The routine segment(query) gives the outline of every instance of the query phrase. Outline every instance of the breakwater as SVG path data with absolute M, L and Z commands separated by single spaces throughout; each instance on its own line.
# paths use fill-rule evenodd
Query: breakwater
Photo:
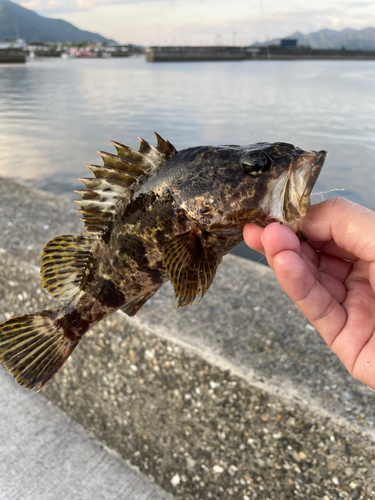
M 149 62 L 157 62 L 222 61 L 259 60 L 309 60 L 313 59 L 350 60 L 356 59 L 363 60 L 375 60 L 375 51 L 335 49 L 289 48 L 277 47 L 246 47 L 214 46 L 167 46 L 163 47 L 151 47 L 146 50 L 146 60 Z
M 26 60 L 26 54 L 22 49 L 16 48 L 9 48 L 5 49 L 0 49 L 0 63 L 24 63 Z

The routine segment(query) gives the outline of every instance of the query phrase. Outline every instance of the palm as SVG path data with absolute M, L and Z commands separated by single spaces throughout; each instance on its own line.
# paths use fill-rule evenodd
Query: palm
M 286 227 L 278 224 L 272 224 L 264 230 L 254 225 L 246 226 L 244 232 L 245 241 L 251 247 L 265 254 L 270 265 L 273 269 L 281 286 L 319 332 L 323 338 L 353 376 L 375 390 L 375 260 L 358 258 L 353 250 L 361 256 L 361 252 L 375 259 L 375 242 L 373 249 L 363 249 L 358 242 L 351 244 L 345 242 L 346 249 L 336 244 L 333 239 L 324 235 L 327 241 L 308 241 L 301 244 L 296 236 Z M 318 239 L 322 224 L 315 233 L 311 217 L 307 225 L 307 235 Z M 370 242 L 375 241 L 375 223 L 372 238 Z M 362 244 L 367 245 L 363 239 Z
M 367 355 L 363 351 L 374 333 L 375 327 L 375 295 L 369 281 L 369 263 L 359 260 L 353 263 L 332 256 L 324 253 L 318 253 L 314 250 L 316 265 L 307 264 L 318 282 L 330 296 L 330 301 L 322 300 L 321 305 L 322 309 L 319 315 L 310 319 L 319 325 L 325 333 L 324 338 L 333 351 L 341 360 L 348 370 L 356 378 L 360 376 L 362 356 Z M 329 318 L 330 312 L 334 312 L 336 306 L 335 302 L 341 306 L 341 313 L 345 323 L 336 325 L 332 324 Z M 326 323 L 323 327 L 318 324 Z M 303 254 L 307 257 L 304 249 Z

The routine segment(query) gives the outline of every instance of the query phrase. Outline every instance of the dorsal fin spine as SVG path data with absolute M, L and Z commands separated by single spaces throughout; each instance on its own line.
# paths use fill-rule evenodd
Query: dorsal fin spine
M 146 174 L 145 173 L 144 169 L 135 162 L 129 159 L 120 157 L 107 152 L 97 151 L 98 154 L 102 157 L 104 165 L 119 170 L 121 170 L 135 177 L 140 177 Z
M 132 186 L 139 184 L 139 179 L 127 173 L 122 170 L 115 169 L 111 167 L 107 166 L 88 165 L 85 167 L 92 171 L 96 178 L 102 178 L 106 179 L 117 180 L 124 183 L 127 187 L 132 188 Z
M 139 152 L 141 152 L 150 155 L 150 153 L 156 155 L 156 159 L 164 159 L 165 155 L 156 148 L 140 137 L 138 137 L 138 139 L 140 143 Z
M 167 157 L 177 152 L 173 145 L 168 141 L 165 141 L 158 133 L 154 131 L 154 135 L 156 136 L 157 142 L 157 148 L 161 153 Z
M 88 190 L 76 192 L 81 196 L 82 200 L 77 201 L 81 208 L 78 212 L 82 214 L 85 227 L 85 233 L 94 233 L 98 236 L 107 226 L 116 211 L 119 202 L 124 206 L 130 202 L 134 193 L 153 175 L 157 172 L 165 159 L 176 152 L 174 147 L 155 133 L 157 140 L 156 148 L 143 139 L 139 138 L 140 144 L 138 152 L 115 141 L 111 141 L 117 150 L 118 156 L 102 151 L 97 152 L 103 159 L 104 166 L 86 165 L 94 173 L 95 179 L 81 179 L 86 186 Z
M 146 155 L 139 151 L 137 151 L 129 147 L 115 141 L 110 141 L 115 147 L 119 157 L 131 160 L 136 164 L 141 164 L 143 169 L 144 168 L 148 169 L 154 165 L 152 161 Z M 150 165 L 146 167 L 145 163 Z

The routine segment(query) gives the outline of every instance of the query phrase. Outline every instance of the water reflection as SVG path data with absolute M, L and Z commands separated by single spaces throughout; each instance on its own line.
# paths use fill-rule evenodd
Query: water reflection
M 105 60 L 50 60 L 30 62 L 25 65 L 0 65 L 0 175 L 23 180 L 37 187 L 72 197 L 72 190 L 81 187 L 76 178 L 88 175 L 85 164 L 101 162 L 95 153 L 97 149 L 112 151 L 109 138 L 137 147 L 137 134 L 153 142 L 152 130 L 156 130 L 179 149 L 198 144 L 248 143 L 267 140 L 291 142 L 305 149 L 327 149 L 327 161 L 315 190 L 324 191 L 334 188 L 346 188 L 342 195 L 375 209 L 372 185 L 374 178 L 372 160 L 375 148 L 375 103 L 373 99 L 375 72 L 373 61 L 259 61 L 216 63 L 147 64 L 143 59 Z

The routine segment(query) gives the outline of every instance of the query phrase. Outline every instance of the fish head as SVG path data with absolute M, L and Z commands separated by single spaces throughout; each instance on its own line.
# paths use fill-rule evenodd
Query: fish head
M 285 223 L 296 233 L 300 233 L 302 221 L 308 207 L 310 194 L 323 166 L 326 155 L 325 151 L 305 151 L 290 144 L 279 142 L 275 143 L 259 143 L 246 146 L 233 146 L 205 147 L 191 160 L 194 164 L 189 169 L 189 174 L 180 182 L 172 186 L 172 194 L 177 203 L 198 226 L 205 230 L 224 236 L 239 233 L 246 223 L 253 222 L 263 227 L 274 221 Z

